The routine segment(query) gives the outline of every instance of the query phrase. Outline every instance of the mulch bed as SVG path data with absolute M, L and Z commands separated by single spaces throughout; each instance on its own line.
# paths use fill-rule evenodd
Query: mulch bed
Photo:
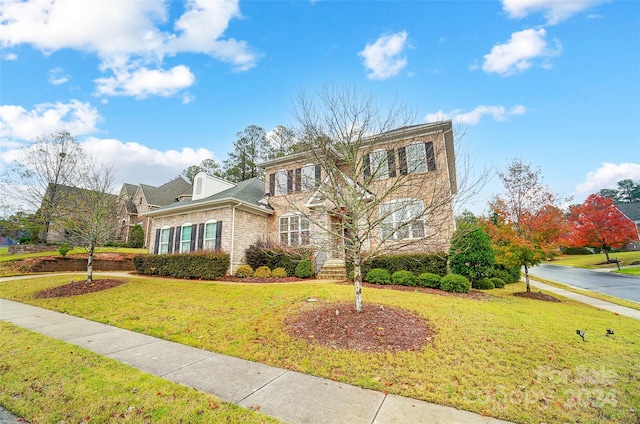
M 361 313 L 356 313 L 353 302 L 346 303 L 312 304 L 305 308 L 299 313 L 285 319 L 286 328 L 290 335 L 308 342 L 337 349 L 346 349 L 367 352 L 420 350 L 426 343 L 432 343 L 435 333 L 429 326 L 426 320 L 411 312 L 397 308 L 387 306 L 365 303 Z
M 97 280 L 93 280 L 90 284 L 85 280 L 77 281 L 64 285 L 55 287 L 41 291 L 35 294 L 34 297 L 38 299 L 49 298 L 66 297 L 101 291 L 121 285 L 126 282 L 122 280 L 108 279 L 101 279 Z
M 550 295 L 545 294 L 541 292 L 517 292 L 512 294 L 515 296 L 532 299 L 553 302 L 561 302 L 560 300 Z

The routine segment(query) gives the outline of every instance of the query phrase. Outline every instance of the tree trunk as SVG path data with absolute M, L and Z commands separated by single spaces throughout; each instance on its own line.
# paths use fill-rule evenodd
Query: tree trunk
M 606 261 L 608 264 L 610 260 L 609 256 L 609 252 L 607 248 L 605 248 L 603 249 L 605 254 L 606 260 Z
M 88 249 L 87 268 L 87 282 L 90 283 L 92 282 L 93 266 L 93 258 L 95 246 L 93 242 L 90 242 L 89 251 Z
M 526 293 L 531 291 L 530 287 L 530 283 L 528 271 L 528 267 L 525 263 L 524 267 L 525 271 Z
M 362 301 L 362 283 L 361 264 L 360 255 L 356 254 L 354 262 L 354 279 L 355 301 L 355 308 L 357 313 L 361 313 L 363 308 Z

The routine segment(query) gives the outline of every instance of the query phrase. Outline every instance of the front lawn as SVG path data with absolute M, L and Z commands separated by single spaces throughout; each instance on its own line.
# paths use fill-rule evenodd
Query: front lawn
M 552 261 L 554 265 L 572 266 L 586 268 L 607 268 L 618 269 L 615 263 L 600 265 L 606 262 L 606 257 L 604 253 L 599 254 L 581 255 L 562 255 Z M 640 262 L 640 251 L 627 251 L 623 252 L 613 252 L 609 254 L 611 260 L 618 258 L 621 266 L 629 265 L 633 262 Z
M 393 306 L 414 312 L 426 320 L 434 332 L 433 340 L 418 351 L 366 353 L 319 346 L 313 339 L 298 340 L 285 329 L 285 317 L 310 308 L 324 308 L 328 303 L 353 300 L 353 287 L 349 285 L 306 283 L 296 284 L 227 284 L 133 277 L 128 283 L 105 291 L 65 298 L 35 299 L 34 294 L 40 290 L 68 283 L 70 277 L 43 277 L 0 284 L 0 297 L 24 302 L 221 353 L 369 388 L 451 406 L 516 422 L 566 422 L 597 423 L 610 420 L 622 423 L 637 423 L 640 406 L 640 325 L 638 321 L 564 299 L 557 303 L 514 297 L 511 293 L 525 290 L 522 282 L 488 292 L 496 296 L 485 300 L 386 289 L 364 288 L 364 303 Z M 575 333 L 578 329 L 586 331 L 585 342 Z M 615 334 L 607 337 L 606 328 L 614 329 Z

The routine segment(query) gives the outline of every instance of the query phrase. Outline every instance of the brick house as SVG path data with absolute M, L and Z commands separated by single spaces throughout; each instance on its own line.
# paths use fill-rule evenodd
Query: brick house
M 231 257 L 231 272 L 245 262 L 244 251 L 259 238 L 289 246 L 309 245 L 314 247 L 316 272 L 336 267 L 344 273 L 346 231 L 343 211 L 351 205 L 337 205 L 328 201 L 327 190 L 343 190 L 335 182 L 335 175 L 330 175 L 307 151 L 280 157 L 260 164 L 265 170 L 265 181 L 252 179 L 235 184 L 201 173 L 196 176 L 191 198 L 141 214 L 153 218 L 149 252 L 154 253 L 172 253 L 217 248 L 229 252 Z M 373 249 L 382 245 L 392 251 L 417 252 L 447 251 L 455 226 L 451 197 L 457 192 L 454 149 L 451 120 L 439 123 L 410 126 L 387 132 L 365 141 L 358 153 L 363 173 L 354 181 L 345 159 L 337 153 L 331 153 L 334 173 L 341 173 L 340 182 L 358 190 L 363 199 L 373 199 L 385 193 L 379 200 L 379 224 L 367 234 L 367 247 Z M 403 181 L 402 186 L 394 190 L 390 189 L 396 181 Z M 441 199 L 437 207 L 429 207 Z M 421 216 L 428 210 L 430 217 Z M 367 180 L 366 189 L 361 183 Z M 437 221 L 437 228 L 430 226 Z

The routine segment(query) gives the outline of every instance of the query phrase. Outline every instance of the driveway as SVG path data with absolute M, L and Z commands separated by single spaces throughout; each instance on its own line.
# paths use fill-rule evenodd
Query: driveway
M 595 271 L 586 269 L 546 264 L 542 264 L 529 269 L 530 275 L 537 276 L 571 286 L 589 290 L 640 303 L 640 277 L 601 271 Z

